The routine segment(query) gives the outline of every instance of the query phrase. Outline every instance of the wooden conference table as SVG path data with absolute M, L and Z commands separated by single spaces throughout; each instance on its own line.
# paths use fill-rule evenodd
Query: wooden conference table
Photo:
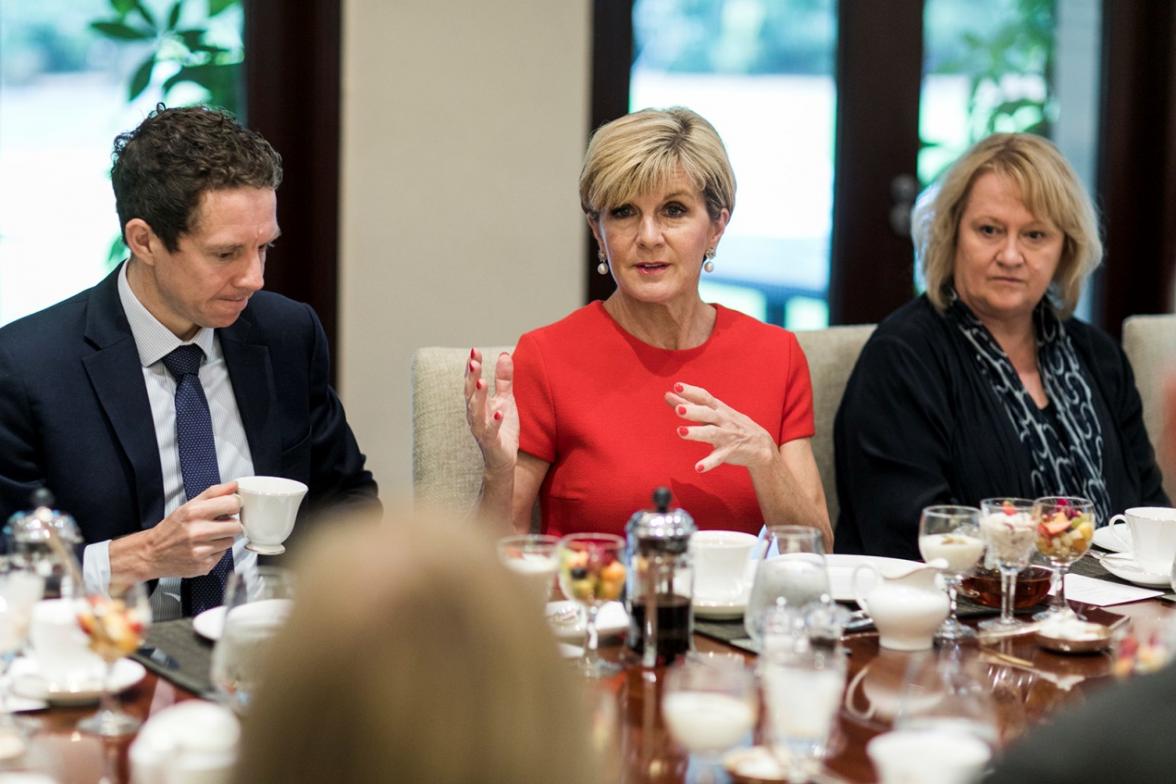
M 965 647 L 966 658 L 982 657 L 996 703 L 1003 742 L 1011 740 L 1048 713 L 1060 709 L 1080 695 L 1112 683 L 1110 654 L 1061 655 L 1039 648 L 1029 636 L 1001 642 L 998 647 Z M 690 760 L 665 731 L 659 708 L 664 671 L 630 667 L 625 672 L 589 687 L 613 720 L 608 722 L 614 767 L 608 781 L 685 783 Z M 864 750 L 868 739 L 889 729 L 909 655 L 879 649 L 875 632 L 851 634 L 844 641 L 850 652 L 847 695 L 840 710 L 838 740 L 827 766 L 835 776 L 850 782 L 873 782 L 876 776 Z M 36 726 L 27 760 L 37 769 L 50 771 L 64 784 L 92 784 L 101 780 L 107 762 L 117 773 L 117 782 L 129 782 L 127 751 L 131 737 L 107 743 L 75 731 L 77 721 L 94 710 L 93 706 L 57 708 L 22 715 Z M 122 694 L 125 709 L 143 718 L 196 695 L 149 671 L 143 681 Z M 1117 615 L 1127 616 L 1137 630 L 1149 630 L 1164 622 L 1172 612 L 1163 600 L 1155 599 L 1109 608 Z M 701 651 L 743 652 L 719 640 L 696 633 L 694 646 Z M 601 648 L 605 658 L 628 660 L 621 642 L 616 641 Z M 1106 610 L 1085 608 L 1093 620 L 1112 621 Z

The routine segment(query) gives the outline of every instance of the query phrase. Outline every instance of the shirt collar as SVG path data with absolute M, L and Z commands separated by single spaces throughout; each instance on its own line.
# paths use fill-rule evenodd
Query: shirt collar
M 182 341 L 154 317 L 133 292 L 127 277 L 130 260 L 123 264 L 118 277 L 118 293 L 133 336 L 142 366 L 148 367 L 158 362 L 178 346 L 188 343 L 198 345 L 204 352 L 206 359 L 219 358 L 219 345 L 213 329 L 203 326 L 190 341 Z

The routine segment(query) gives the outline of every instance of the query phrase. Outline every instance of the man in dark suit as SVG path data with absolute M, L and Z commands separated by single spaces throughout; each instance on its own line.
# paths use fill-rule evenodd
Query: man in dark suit
M 112 179 L 128 260 L 95 287 L 0 330 L 0 522 L 27 506 L 33 489 L 46 485 L 56 496 L 60 508 L 76 517 L 84 538 L 83 571 L 90 589 L 114 589 L 133 582 L 161 580 L 153 601 L 164 616 L 194 612 L 219 602 L 228 573 L 254 568 L 255 556 L 243 549 L 235 478 L 250 475 L 275 475 L 303 481 L 310 488 L 293 535 L 296 539 L 311 515 L 342 505 L 378 506 L 376 487 L 329 381 L 329 358 L 322 328 L 311 307 L 262 290 L 267 251 L 279 235 L 275 195 L 282 176 L 280 157 L 267 142 L 223 113 L 202 108 L 160 108 L 134 130 L 116 138 Z

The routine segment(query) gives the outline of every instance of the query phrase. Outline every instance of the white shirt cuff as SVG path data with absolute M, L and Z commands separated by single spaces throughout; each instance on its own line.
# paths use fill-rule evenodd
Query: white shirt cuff
M 86 592 L 107 595 L 111 576 L 109 553 L 110 540 L 100 542 L 88 545 L 84 548 L 82 568 Z

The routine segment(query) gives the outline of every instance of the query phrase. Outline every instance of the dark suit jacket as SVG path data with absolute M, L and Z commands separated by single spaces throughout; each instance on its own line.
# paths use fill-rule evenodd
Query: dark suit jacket
M 75 517 L 87 543 L 115 538 L 153 526 L 163 518 L 164 502 L 161 467 L 152 415 L 135 344 L 118 295 L 117 270 L 92 289 L 0 329 L 0 523 L 14 512 L 28 508 L 31 491 L 43 484 L 55 494 L 59 508 Z M 257 475 L 277 475 L 301 481 L 310 486 L 291 540 L 303 533 L 307 517 L 327 505 L 355 502 L 377 504 L 375 483 L 347 423 L 341 404 L 329 383 L 329 359 L 324 331 L 311 307 L 265 291 L 256 293 L 234 326 L 217 330 Z

